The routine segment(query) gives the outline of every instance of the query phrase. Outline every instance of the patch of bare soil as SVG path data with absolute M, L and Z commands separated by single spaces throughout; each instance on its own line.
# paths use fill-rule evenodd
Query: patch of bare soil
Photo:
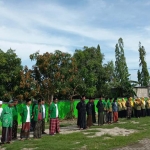
M 105 135 L 118 136 L 118 135 L 123 136 L 127 136 L 137 131 L 133 130 L 129 129 L 131 130 L 129 130 L 121 128 L 115 127 L 116 128 L 108 129 L 96 128 L 94 129 L 99 131 L 94 133 L 96 134 L 95 135 L 89 136 L 86 137 L 91 137 L 91 138 L 100 136 Z M 92 132 L 88 132 L 89 134 Z M 89 130 L 91 130 L 90 128 Z

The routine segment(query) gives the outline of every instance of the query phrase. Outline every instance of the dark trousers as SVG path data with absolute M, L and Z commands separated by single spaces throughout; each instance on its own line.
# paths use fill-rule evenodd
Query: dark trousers
M 150 116 L 150 109 L 147 109 L 147 116 Z
M 11 141 L 12 139 L 12 127 L 2 127 L 2 133 L 1 142 L 3 143 L 7 143 Z
M 108 112 L 108 120 L 107 121 L 108 123 L 112 122 L 112 112 Z
M 141 116 L 141 110 L 137 110 L 137 118 L 140 118 Z
M 18 125 L 18 121 L 16 120 L 13 121 L 12 132 L 12 138 L 15 139 L 17 138 L 17 133 Z
M 145 117 L 146 115 L 146 110 L 144 109 L 141 110 L 142 117 Z
M 42 133 L 44 133 L 45 129 L 45 119 L 42 119 Z

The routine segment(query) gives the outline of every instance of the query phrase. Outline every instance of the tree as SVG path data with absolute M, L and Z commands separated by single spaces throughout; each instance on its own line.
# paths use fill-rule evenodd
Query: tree
M 117 45 L 116 43 L 115 55 L 116 59 L 115 64 L 114 81 L 114 87 L 118 90 L 119 90 L 117 97 L 122 97 L 127 96 L 127 97 L 132 95 L 135 94 L 133 90 L 133 86 L 132 88 L 131 83 L 129 79 L 130 74 L 129 74 L 127 65 L 126 60 L 124 53 L 124 46 L 123 39 L 121 38 L 119 38 Z
M 22 69 L 21 63 L 21 59 L 19 58 L 15 52 L 15 50 L 10 49 L 6 51 L 8 52 L 2 52 L 4 51 L 0 50 L 0 92 L 1 98 L 6 99 L 6 100 L 11 99 L 11 98 L 16 96 L 17 91 L 19 87 L 20 81 L 20 72 Z
M 139 53 L 139 60 L 140 64 L 139 62 L 139 67 L 142 67 L 141 72 L 139 69 L 138 72 L 138 81 L 141 86 L 148 86 L 149 82 L 149 74 L 146 61 L 145 62 L 146 52 L 144 46 L 141 46 L 141 44 L 139 41 L 139 51 L 138 49 Z
M 101 74 L 102 77 L 102 72 L 101 70 L 103 69 L 102 64 L 104 57 L 104 56 L 101 52 L 100 47 L 98 44 L 97 48 L 93 47 L 84 47 L 83 50 L 76 50 L 73 57 L 76 59 L 79 75 L 82 80 L 82 85 L 80 90 L 80 94 L 81 94 L 85 93 L 87 97 L 94 97 L 96 93 L 98 86 L 97 81 L 98 83 L 98 78 Z
M 33 73 L 34 75 L 34 71 L 30 69 L 29 70 L 27 66 L 26 65 L 20 73 L 21 81 L 20 79 L 20 84 L 17 94 L 18 92 L 17 98 L 21 100 L 23 100 L 27 98 L 35 98 L 41 94 L 39 94 L 40 92 L 40 85 L 39 85 L 37 80 L 35 80 Z

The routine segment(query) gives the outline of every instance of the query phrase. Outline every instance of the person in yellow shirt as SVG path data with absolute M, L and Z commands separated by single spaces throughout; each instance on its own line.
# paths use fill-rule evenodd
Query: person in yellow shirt
M 143 96 L 141 99 L 141 113 L 142 117 L 145 117 L 146 115 L 146 105 L 145 98 Z
M 122 102 L 122 117 L 125 118 L 126 116 L 126 102 L 124 98 L 123 97 L 121 104 Z
M 150 116 L 150 99 L 149 97 L 146 103 L 147 115 L 148 116 Z
M 118 117 L 121 118 L 122 118 L 122 106 L 121 101 L 122 100 L 118 99 Z
M 134 105 L 133 98 L 131 96 L 129 99 L 131 107 L 131 117 L 134 117 Z

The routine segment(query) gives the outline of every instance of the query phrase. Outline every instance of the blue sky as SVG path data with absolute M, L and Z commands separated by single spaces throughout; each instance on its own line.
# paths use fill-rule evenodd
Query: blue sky
M 0 0 L 0 48 L 5 51 L 10 48 L 15 49 L 17 54 L 22 60 L 22 64 L 30 67 L 34 64 L 29 60 L 29 55 L 39 50 L 40 50 L 40 53 L 49 52 L 54 52 L 55 50 L 59 50 L 73 54 L 76 49 L 81 49 L 85 46 L 96 46 L 99 44 L 102 52 L 105 56 L 104 62 L 107 62 L 111 60 L 115 60 L 115 45 L 120 37 L 122 37 L 124 41 L 124 47 L 127 64 L 129 69 L 139 69 L 139 62 L 138 45 L 140 40 L 147 53 L 146 59 L 149 69 L 150 67 L 150 8 L 150 0 L 79 0 L 81 1 L 73 0 L 27 0 L 23 1 L 19 0 Z M 131 79 L 136 80 L 137 72 L 136 70 L 130 70 L 131 75 Z

